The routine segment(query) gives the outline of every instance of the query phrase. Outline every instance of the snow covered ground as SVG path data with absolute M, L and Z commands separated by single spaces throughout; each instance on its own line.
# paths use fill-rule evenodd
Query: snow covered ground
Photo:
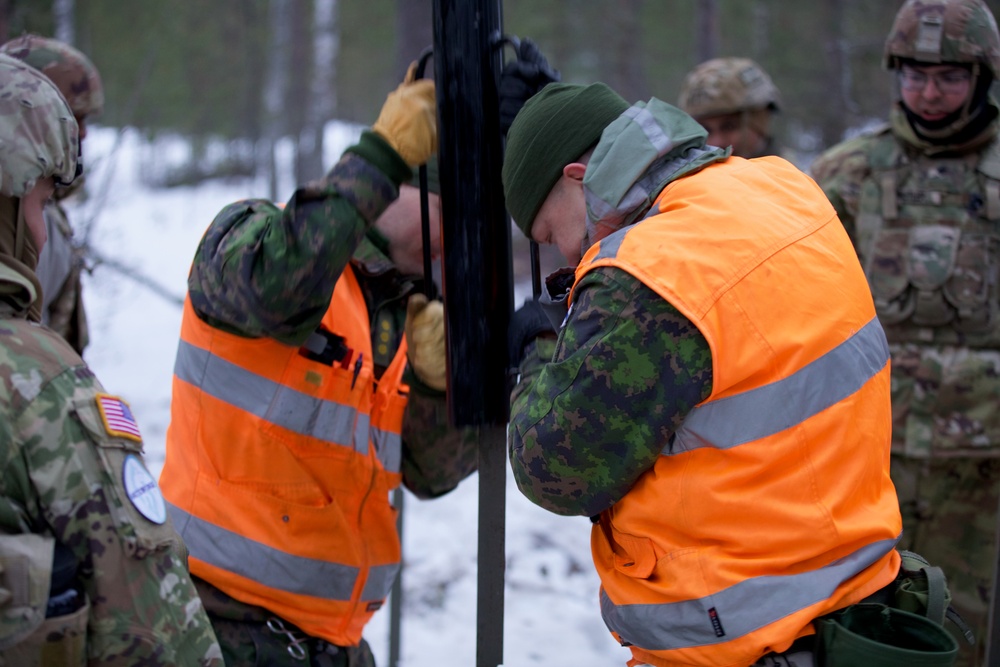
M 561 518 L 532 505 L 520 495 L 508 471 L 504 643 L 504 666 L 534 665 L 583 667 L 624 665 L 631 656 L 608 635 L 598 608 L 598 580 L 589 555 L 590 522 L 584 517 Z M 189 265 L 203 230 L 222 206 L 240 198 L 266 196 L 264 184 L 251 181 L 209 182 L 193 187 L 150 189 L 138 178 L 150 149 L 135 133 L 94 127 L 84 143 L 90 198 L 69 205 L 71 219 L 76 225 L 94 219 L 91 243 L 101 254 L 143 274 L 179 298 L 183 297 Z M 445 498 L 421 503 L 408 494 L 405 505 L 401 667 L 470 667 L 476 664 L 476 587 L 478 480 L 474 475 Z M 106 388 L 128 400 L 143 430 L 148 463 L 157 476 L 163 462 L 165 433 L 169 420 L 170 385 L 181 315 L 179 305 L 107 266 L 99 266 L 85 280 L 84 294 L 91 330 L 91 344 L 84 355 Z M 376 615 L 365 632 L 381 667 L 388 667 L 388 606 Z M 327 129 L 327 165 L 331 164 L 359 129 L 332 123 Z M 172 145 L 161 143 L 155 149 L 167 156 L 185 150 L 182 142 Z M 283 180 L 278 198 L 290 196 L 294 184 Z M 514 303 L 521 303 L 525 289 L 521 287 Z

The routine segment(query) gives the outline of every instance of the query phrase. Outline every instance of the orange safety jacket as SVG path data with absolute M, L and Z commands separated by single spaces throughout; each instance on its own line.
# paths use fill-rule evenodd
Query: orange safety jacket
M 891 418 L 888 347 L 855 251 L 832 207 L 815 183 L 782 159 L 770 157 L 751 161 L 734 157 L 667 185 L 645 220 L 612 234 L 590 248 L 576 272 L 577 283 L 593 268 L 612 265 L 636 277 L 696 324 L 712 352 L 713 384 L 711 395 L 688 414 L 656 462 L 618 503 L 603 513 L 592 534 L 592 554 L 602 582 L 601 607 L 606 624 L 623 644 L 632 646 L 633 664 L 747 666 L 769 651 L 784 651 L 797 638 L 814 632 L 810 622 L 821 615 L 856 602 L 892 582 L 901 561 L 894 547 L 901 533 L 901 520 L 889 470 Z
M 348 349 L 342 358 L 329 363 L 308 359 L 302 349 L 265 338 L 246 338 L 222 332 L 199 319 L 189 300 L 185 304 L 173 383 L 172 418 L 167 434 L 166 458 L 160 482 L 175 525 L 190 551 L 190 571 L 238 600 L 265 608 L 309 634 L 342 646 L 359 644 L 365 623 L 386 598 L 399 567 L 400 550 L 395 511 L 388 495 L 400 483 L 401 429 L 409 388 L 401 381 L 406 362 L 406 340 L 378 382 L 373 375 L 369 315 L 353 269 L 348 266 L 337 283 L 320 328 L 341 336 Z

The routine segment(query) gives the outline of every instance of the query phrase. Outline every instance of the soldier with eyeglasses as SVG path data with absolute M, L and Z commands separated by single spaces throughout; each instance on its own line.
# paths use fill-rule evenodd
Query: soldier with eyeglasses
M 947 573 L 955 608 L 977 634 L 974 648 L 963 642 L 957 665 L 983 665 L 986 646 L 1000 638 L 987 636 L 993 586 L 1000 485 L 1000 322 L 1000 142 L 997 137 L 999 108 L 988 92 L 1000 69 L 1000 38 L 994 16 L 982 0 L 909 0 L 899 9 L 885 45 L 883 66 L 897 74 L 898 94 L 886 126 L 833 147 L 815 161 L 810 170 L 834 206 L 852 238 L 871 287 L 876 308 L 890 344 L 892 371 L 893 435 L 891 473 L 899 498 L 905 528 L 899 547 L 915 551 Z

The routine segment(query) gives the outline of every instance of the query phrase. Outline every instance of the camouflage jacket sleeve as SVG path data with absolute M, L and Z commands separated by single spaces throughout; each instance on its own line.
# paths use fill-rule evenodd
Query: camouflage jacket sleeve
M 857 241 L 856 232 L 856 222 L 861 183 L 870 174 L 870 165 L 864 150 L 864 138 L 857 138 L 835 146 L 817 158 L 810 167 L 810 174 L 823 190 L 855 245 Z
M 77 577 L 90 603 L 87 644 L 90 663 L 112 666 L 223 665 L 222 656 L 209 621 L 187 571 L 185 551 L 162 506 L 143 501 L 161 499 L 155 483 L 142 464 L 140 439 L 113 434 L 112 417 L 105 417 L 99 402 L 104 395 L 100 385 L 80 359 L 54 372 L 34 360 L 59 355 L 67 359 L 71 351 L 49 331 L 23 324 L 19 336 L 6 337 L 6 350 L 0 350 L 0 358 L 15 359 L 14 368 L 4 368 L 1 404 L 11 425 L 15 444 L 4 447 L 4 496 L 29 517 L 33 531 L 48 535 L 72 551 L 79 565 Z M 133 472 L 140 484 L 125 481 Z
M 520 380 L 513 391 L 509 435 L 509 453 L 515 479 L 524 496 L 540 506 L 561 515 L 597 515 L 623 497 L 643 473 L 649 470 L 687 413 L 710 394 L 712 381 L 710 349 L 697 328 L 673 307 L 634 277 L 613 267 L 593 269 L 575 288 L 573 308 L 559 335 L 551 361 L 543 359 L 546 341 L 540 338 L 529 350 L 520 367 Z
M 452 490 L 478 467 L 478 438 L 479 432 L 477 428 L 459 428 L 450 426 L 445 394 L 424 386 L 409 368 L 405 380 L 411 387 L 402 429 L 403 449 L 402 469 L 403 481 L 407 488 L 419 498 L 426 499 L 438 497 Z
M 399 184 L 412 176 L 411 170 L 385 141 L 372 132 L 365 132 L 357 145 L 349 149 L 324 178 L 299 188 L 283 209 L 263 200 L 240 201 L 225 208 L 215 217 L 197 249 L 189 279 L 189 294 L 196 312 L 209 323 L 232 333 L 253 337 L 270 337 L 290 345 L 300 345 L 316 327 L 329 305 L 336 282 L 368 228 L 398 195 Z

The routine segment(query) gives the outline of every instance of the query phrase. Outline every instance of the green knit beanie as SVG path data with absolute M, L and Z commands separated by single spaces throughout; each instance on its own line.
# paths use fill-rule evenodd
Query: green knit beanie
M 508 133 L 502 176 L 507 209 L 516 223 L 529 238 L 535 216 L 561 175 L 564 167 L 578 158 L 598 142 L 604 129 L 629 108 L 629 103 L 602 82 L 586 85 L 552 83 L 529 99 L 518 113 Z

